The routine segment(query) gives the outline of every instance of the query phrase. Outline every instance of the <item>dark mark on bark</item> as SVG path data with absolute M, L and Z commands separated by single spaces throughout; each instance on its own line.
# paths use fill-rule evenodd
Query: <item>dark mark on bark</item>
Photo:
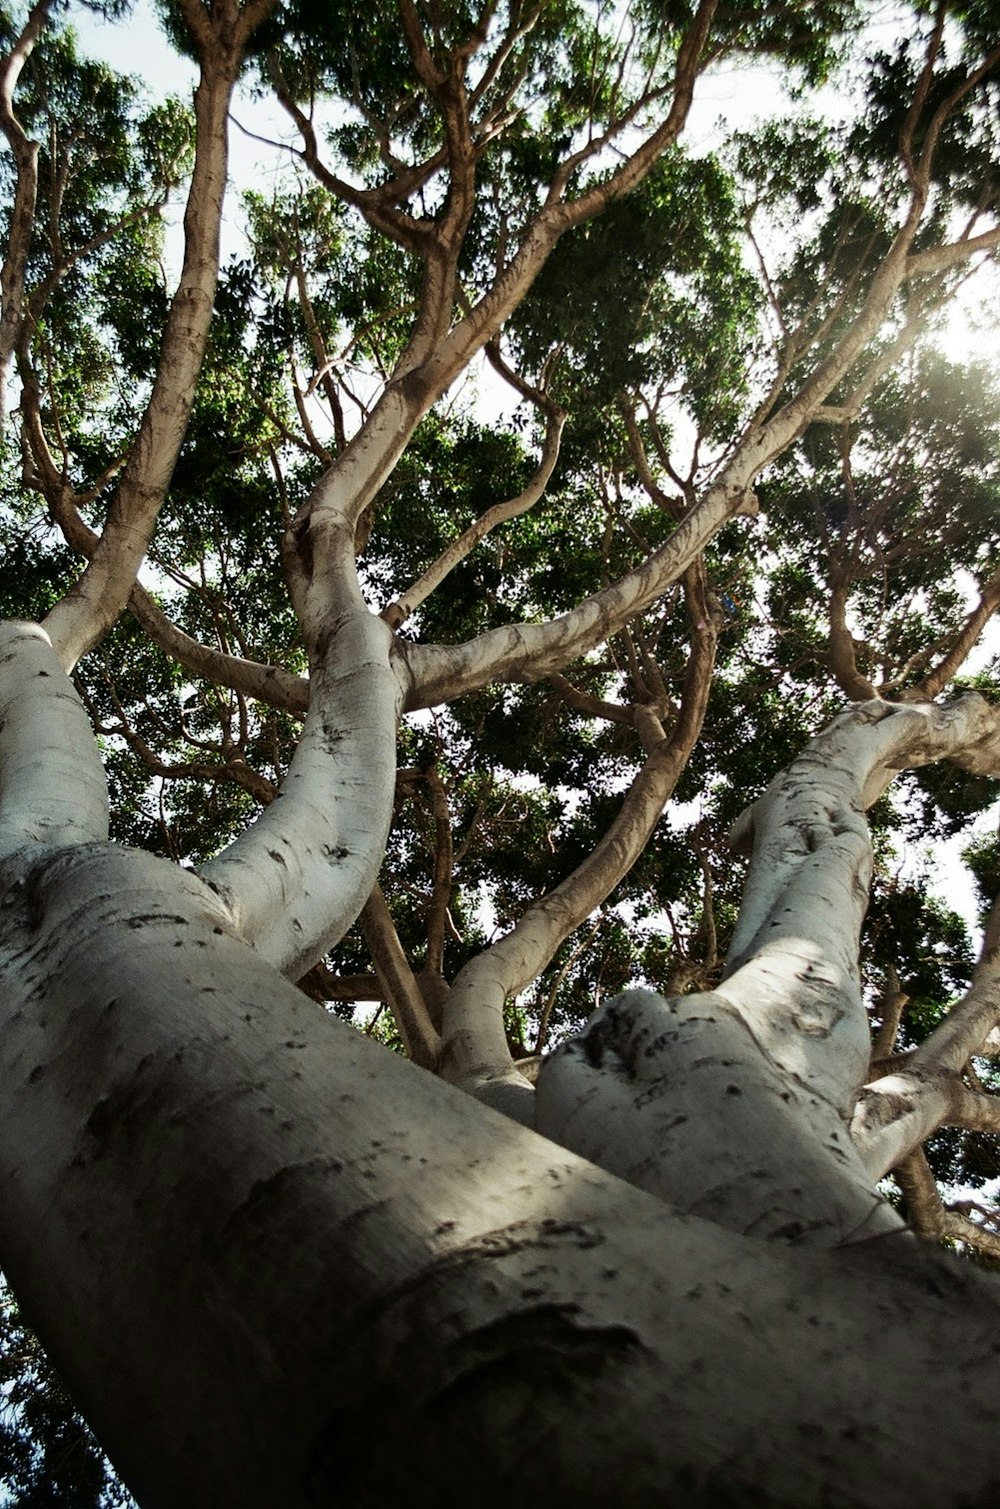
M 139 914 L 128 918 L 125 925 L 131 929 L 137 929 L 150 924 L 161 923 L 180 925 L 189 925 L 189 919 L 183 916 L 174 914 L 163 914 L 152 913 L 148 914 Z

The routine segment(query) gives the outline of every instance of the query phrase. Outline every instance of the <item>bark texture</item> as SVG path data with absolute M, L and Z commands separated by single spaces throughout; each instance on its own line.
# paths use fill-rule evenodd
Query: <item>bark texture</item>
M 816 738 L 739 821 L 733 842 L 752 849 L 751 867 L 723 981 L 712 993 L 666 999 L 647 991 L 631 991 L 595 1013 L 584 1033 L 564 1043 L 543 1065 L 535 1096 L 538 1129 L 646 1189 L 735 1230 L 829 1246 L 871 1239 L 900 1225 L 876 1188 L 876 1180 L 947 1118 L 942 1084 L 916 1066 L 910 1091 L 920 1082 L 921 1116 L 901 1093 L 898 1075 L 871 1086 L 855 1114 L 870 1058 L 870 1035 L 858 972 L 858 947 L 871 870 L 871 845 L 863 813 L 900 769 L 944 757 L 984 774 L 1000 765 L 1000 729 L 996 710 L 972 693 L 946 706 L 865 702 L 845 713 Z M 991 969 L 982 968 L 972 1006 L 981 1044 L 998 1019 Z M 968 1034 L 947 1062 L 953 1082 L 969 1055 Z M 953 1023 L 940 1030 L 951 1043 L 957 1031 Z
M 968 1509 L 1000 1494 L 992 1437 L 1000 1418 L 998 1293 L 984 1276 L 923 1249 L 884 1211 L 853 1151 L 823 1144 L 840 1102 L 805 1056 L 796 1075 L 785 1038 L 765 1046 L 737 989 L 748 970 L 763 1003 L 801 991 L 800 1029 L 808 1039 L 833 984 L 793 969 L 761 975 L 757 943 L 715 995 L 668 1004 L 640 993 L 610 1006 L 579 1046 L 558 1054 L 540 1078 L 539 1117 L 613 1172 L 498 1114 L 321 1013 L 242 937 L 229 901 L 201 876 L 102 840 L 93 745 L 79 740 L 52 782 L 18 759 L 29 730 L 61 747 L 83 715 L 41 631 L 17 624 L 5 630 L 0 762 L 14 795 L 0 919 L 3 1031 L 0 1035 L 0 1246 L 12 1283 L 142 1506 L 468 1505 L 750 1505 Z M 899 759 L 951 752 L 981 766 L 996 741 L 989 711 L 976 698 L 956 710 L 861 708 L 802 757 L 816 784 L 824 740 L 865 754 L 829 767 L 863 801 Z M 826 847 L 835 880 L 862 852 L 855 823 L 830 816 L 788 851 L 789 879 Z M 705 1188 L 706 1155 L 719 1149 L 676 1110 L 696 1093 L 739 1154 L 717 1188 Z M 793 768 L 754 812 L 759 844 L 806 801 L 811 782 Z M 666 1199 L 688 1179 L 710 1221 L 682 1214 Z M 776 1149 L 803 1183 L 775 1195 Z M 59 825 L 66 790 L 79 797 L 80 821 Z M 776 945 L 799 961 L 804 923 Z M 949 1410 L 949 1454 L 940 1453 L 935 1424 Z M 633 1157 L 616 1178 L 625 1129 Z M 833 1217 L 807 1210 L 823 1194 Z M 665 1050 L 676 1070 L 666 1095 Z
M 468 1504 L 776 1505 L 951 1506 L 991 1503 L 999 1489 L 993 1445 L 1000 1374 L 996 1295 L 977 1273 L 923 1253 L 905 1236 L 822 1254 L 744 1238 L 673 1211 L 328 1020 L 228 932 L 226 913 L 199 880 L 142 854 L 85 844 L 40 860 L 4 910 L 4 973 L 23 1010 L 7 1012 L 3 1037 L 2 1244 L 11 1277 L 142 1505 Z M 940 1453 L 935 1424 L 959 1388 L 964 1404 L 947 1455 Z

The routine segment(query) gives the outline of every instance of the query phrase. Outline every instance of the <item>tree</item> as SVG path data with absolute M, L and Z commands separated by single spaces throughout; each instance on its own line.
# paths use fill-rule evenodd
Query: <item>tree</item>
M 996 798 L 1000 745 L 993 667 L 954 683 L 1000 601 L 996 386 L 985 369 L 960 370 L 925 339 L 961 282 L 996 261 L 999 55 L 988 5 L 914 4 L 877 46 L 864 7 L 843 3 L 430 5 L 178 0 L 164 11 L 171 38 L 200 68 L 192 116 L 85 62 L 45 0 L 3 24 L 9 233 L 2 275 L 6 544 L 0 684 L 3 987 L 0 1263 L 97 1435 L 142 1505 L 360 1504 L 983 1505 L 996 1501 L 997 1291 L 991 1275 L 938 1249 L 942 1237 L 991 1261 L 1000 1237 L 988 1205 L 952 1190 L 995 1174 L 998 925 L 993 911 L 975 964 L 960 919 L 894 863 L 899 834 L 957 832 Z M 272 95 L 294 130 L 288 181 L 246 197 L 247 256 L 220 265 L 228 118 L 238 79 Z M 734 134 L 708 156 L 683 145 L 697 79 L 725 59 L 791 79 L 802 107 Z M 517 399 L 512 414 L 488 420 L 455 387 L 482 357 Z M 867 60 L 845 125 L 808 114 L 812 89 Z M 165 273 L 161 209 L 186 185 L 180 272 Z M 981 841 L 972 859 L 986 893 L 995 877 L 995 847 Z M 366 1031 L 353 1024 L 363 1000 L 382 1003 Z

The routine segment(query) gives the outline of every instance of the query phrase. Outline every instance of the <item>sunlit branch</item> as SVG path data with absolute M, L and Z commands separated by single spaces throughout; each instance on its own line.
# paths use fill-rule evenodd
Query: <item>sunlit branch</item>
M 709 608 L 703 567 L 699 564 L 690 570 L 686 582 L 692 641 L 679 713 L 670 732 L 649 754 L 625 796 L 615 820 L 593 850 L 569 877 L 529 905 L 511 931 L 463 967 L 454 981 L 446 1004 L 442 1034 L 442 1072 L 455 1083 L 490 1094 L 493 1080 L 521 1095 L 503 1027 L 504 1000 L 516 995 L 546 967 L 563 941 L 602 903 L 641 854 L 687 762 L 702 727 L 712 678 L 717 630 Z M 513 1100 L 504 1107 L 516 1116 L 529 1114 Z
M 10 51 L 0 64 L 0 123 L 14 159 L 16 171 L 14 195 L 7 232 L 7 244 L 0 278 L 0 436 L 6 427 L 7 387 L 11 363 L 22 331 L 27 264 L 32 234 L 38 183 L 38 144 L 30 140 L 15 113 L 13 97 L 23 67 L 47 24 L 52 0 L 36 0 L 20 33 Z
M 868 1167 L 878 1177 L 926 1140 L 939 1126 L 950 1124 L 993 1131 L 1000 1127 L 1000 1102 L 964 1083 L 962 1076 L 968 1061 L 982 1049 L 1000 1020 L 1000 903 L 995 903 L 986 927 L 983 948 L 969 991 L 899 1067 L 888 1064 L 889 1072 L 866 1086 L 855 1111 L 851 1134 Z

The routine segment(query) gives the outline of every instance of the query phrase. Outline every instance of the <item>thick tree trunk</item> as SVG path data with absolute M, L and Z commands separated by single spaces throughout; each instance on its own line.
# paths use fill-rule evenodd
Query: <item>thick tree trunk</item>
M 0 1069 L 0 1258 L 106 1444 L 143 1506 L 480 1505 L 841 1505 L 936 1509 L 997 1501 L 994 1431 L 1000 1422 L 1000 1310 L 992 1283 L 899 1235 L 824 1253 L 759 1242 L 683 1216 L 392 1056 L 322 1014 L 228 931 L 225 911 L 196 877 L 139 853 L 93 843 L 51 852 L 25 872 L 3 906 L 4 1025 Z
M 1000 1417 L 1000 1292 L 984 1276 L 919 1246 L 879 1204 L 868 1170 L 832 1148 L 851 1106 L 844 1085 L 860 1062 L 850 939 L 815 922 L 814 881 L 861 907 L 848 882 L 865 858 L 856 807 L 883 785 L 898 755 L 991 760 L 996 731 L 984 703 L 921 711 L 861 710 L 820 737 L 756 808 L 753 823 L 766 885 L 745 907 L 743 960 L 715 994 L 674 1005 L 642 995 L 613 1004 L 576 1046 L 551 1059 L 538 1089 L 542 1124 L 578 1147 L 571 1153 L 358 1036 L 298 993 L 242 935 L 228 889 L 148 855 L 106 843 L 100 766 L 80 706 L 39 629 L 15 623 L 2 630 L 0 933 L 0 1263 L 137 1499 L 150 1509 L 295 1509 L 307 1505 L 648 1505 L 935 1509 L 995 1503 L 1000 1492 L 993 1439 Z M 841 745 L 858 722 L 866 758 L 834 761 L 841 799 L 818 800 L 825 744 Z M 678 1138 L 669 1085 L 703 1118 Z M 704 1194 L 704 1221 L 676 1210 L 693 1187 Z M 734 1106 L 743 1168 L 732 1169 Z M 799 1036 L 779 1032 L 782 1003 Z

